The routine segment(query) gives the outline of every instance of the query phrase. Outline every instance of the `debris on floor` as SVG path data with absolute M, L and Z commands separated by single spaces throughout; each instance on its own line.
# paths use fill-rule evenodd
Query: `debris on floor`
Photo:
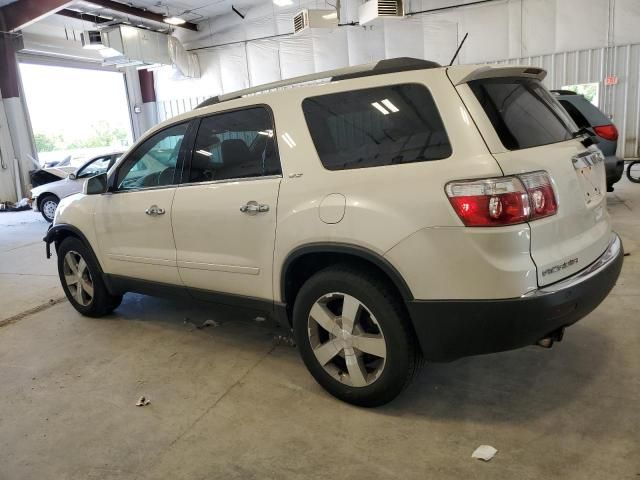
M 7 212 L 12 212 L 32 209 L 28 198 L 24 198 L 17 202 L 18 203 L 4 202 L 0 203 L 0 211 Z
M 266 320 L 266 318 L 262 316 L 258 316 L 253 319 L 257 322 L 265 322 Z
M 489 445 L 480 445 L 472 454 L 472 458 L 479 459 L 487 462 L 491 460 L 497 452 L 497 449 Z
M 185 317 L 183 323 L 185 325 L 189 326 L 189 330 L 192 331 L 196 328 L 196 325 L 192 322 L 190 321 L 189 317 Z
M 202 324 L 196 327 L 199 329 L 203 329 L 210 326 L 216 327 L 220 326 L 220 323 L 210 319 L 202 323 Z
M 287 334 L 285 335 L 281 334 L 278 334 L 274 335 L 274 341 L 276 345 L 284 345 L 292 347 L 296 346 L 295 340 L 292 334 Z
M 150 404 L 150 400 L 146 397 L 145 396 L 141 396 L 136 404 L 136 406 L 140 407 L 142 406 L 146 406 Z

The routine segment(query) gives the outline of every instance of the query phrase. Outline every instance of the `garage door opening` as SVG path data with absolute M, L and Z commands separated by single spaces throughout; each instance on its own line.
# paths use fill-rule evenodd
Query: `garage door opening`
M 93 156 L 124 149 L 132 142 L 131 126 L 124 75 L 118 72 L 21 63 L 20 71 L 40 164 L 44 166 L 65 166 L 78 167 L 87 159 Z

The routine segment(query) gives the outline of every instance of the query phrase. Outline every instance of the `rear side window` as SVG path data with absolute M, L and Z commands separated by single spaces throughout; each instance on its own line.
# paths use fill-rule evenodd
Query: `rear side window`
M 216 114 L 202 119 L 197 133 L 188 181 L 191 183 L 277 175 L 282 174 L 275 143 L 273 121 L 269 111 L 262 106 L 246 109 Z
M 560 99 L 559 101 L 561 104 L 569 114 L 573 120 L 579 128 L 587 128 L 591 127 L 590 123 L 585 117 L 578 109 L 577 107 L 573 105 L 570 101 Z
M 401 84 L 311 97 L 304 100 L 302 106 L 308 128 L 323 166 L 330 170 L 354 169 L 435 160 L 450 157 L 452 150 L 443 123 L 430 93 L 424 86 L 416 84 Z
M 538 80 L 523 78 L 503 78 L 485 79 L 469 82 L 469 86 L 484 109 L 503 144 L 508 150 L 516 150 L 557 143 L 571 139 L 576 128 L 569 116 Z

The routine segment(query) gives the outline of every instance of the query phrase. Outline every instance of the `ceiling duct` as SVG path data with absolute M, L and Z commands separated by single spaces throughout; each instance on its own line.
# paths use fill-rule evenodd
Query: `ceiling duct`
M 102 43 L 102 39 L 101 32 L 96 30 L 89 30 L 83 32 L 80 34 L 81 38 L 82 47 L 86 49 L 93 49 L 95 50 L 105 48 L 104 44 Z
M 168 50 L 170 59 L 183 76 L 190 78 L 200 78 L 200 69 L 199 60 L 197 55 L 186 51 L 180 41 L 176 38 L 172 36 L 168 36 Z
M 403 0 L 370 0 L 359 6 L 359 24 L 362 25 L 368 24 L 387 18 L 400 18 L 404 17 L 404 5 Z
M 104 59 L 104 65 L 112 65 L 116 67 L 154 65 L 167 65 L 171 64 L 168 45 L 168 35 L 161 33 L 125 25 L 102 30 L 102 41 L 106 48 L 99 50 Z
M 333 28 L 338 26 L 338 17 L 336 9 L 304 9 L 293 17 L 294 35 L 310 28 Z

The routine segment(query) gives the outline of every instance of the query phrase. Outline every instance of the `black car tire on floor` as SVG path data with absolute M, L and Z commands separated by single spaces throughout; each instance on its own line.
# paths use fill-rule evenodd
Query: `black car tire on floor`
M 373 271 L 362 270 L 345 265 L 329 267 L 317 273 L 304 283 L 296 298 L 293 313 L 295 339 L 304 362 L 316 381 L 335 397 L 352 404 L 365 407 L 374 407 L 387 403 L 396 397 L 410 382 L 421 366 L 421 354 L 402 301 L 387 282 Z M 346 298 L 358 305 L 355 309 L 353 335 L 353 346 L 357 345 L 357 337 L 381 337 L 385 344 L 383 365 L 372 374 L 370 365 L 381 360 L 357 348 L 344 349 L 337 354 L 331 353 L 332 359 L 322 365 L 317 356 L 320 349 L 334 340 L 338 346 L 342 341 L 345 309 Z M 326 329 L 316 327 L 316 320 L 311 320 L 312 314 L 319 304 L 335 312 L 340 311 L 330 318 L 340 325 L 331 335 Z M 353 387 L 347 357 L 352 358 L 354 352 L 359 356 L 358 363 L 365 372 L 365 385 Z M 311 333 L 315 327 L 319 331 L 324 331 L 323 335 Z M 335 296 L 338 307 L 329 305 Z
M 122 300 L 122 295 L 110 295 L 103 281 L 101 270 L 92 252 L 82 241 L 75 237 L 67 237 L 60 245 L 57 251 L 58 272 L 63 289 L 68 299 L 75 309 L 83 315 L 93 317 L 100 317 L 110 313 L 119 306 Z
M 626 173 L 627 177 L 631 182 L 636 183 L 640 183 L 640 161 L 632 161 L 627 167 Z

